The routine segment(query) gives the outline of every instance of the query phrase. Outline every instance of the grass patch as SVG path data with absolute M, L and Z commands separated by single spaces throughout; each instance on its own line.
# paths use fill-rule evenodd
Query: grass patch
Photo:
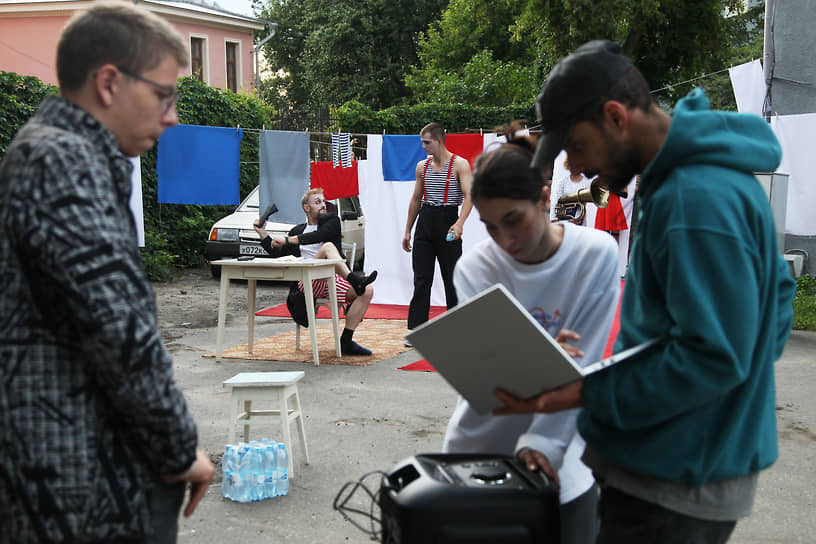
M 816 330 L 816 278 L 808 274 L 802 274 L 797 280 L 797 288 L 793 303 L 794 317 L 793 329 L 797 330 Z

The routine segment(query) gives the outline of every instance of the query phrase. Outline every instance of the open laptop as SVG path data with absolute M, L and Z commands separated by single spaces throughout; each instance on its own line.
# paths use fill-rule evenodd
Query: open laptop
M 556 388 L 629 358 L 659 342 L 660 338 L 654 339 L 586 366 L 579 365 L 501 284 L 496 284 L 454 308 L 423 324 L 408 334 L 407 338 L 419 352 L 471 405 L 477 412 L 485 414 L 502 405 L 493 392 L 498 386 L 521 398 L 528 398 Z

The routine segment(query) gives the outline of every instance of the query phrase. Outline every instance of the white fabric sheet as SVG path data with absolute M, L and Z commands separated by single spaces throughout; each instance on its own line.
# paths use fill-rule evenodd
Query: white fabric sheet
M 384 182 L 382 168 L 382 135 L 367 135 L 367 160 L 358 162 L 358 181 L 361 204 L 366 214 L 365 245 L 366 249 L 365 270 L 368 274 L 373 270 L 378 270 L 378 277 L 374 285 L 373 303 L 408 305 L 413 293 L 413 275 L 411 263 L 411 254 L 402 250 L 402 239 L 407 219 L 408 205 L 416 182 Z M 463 234 L 463 251 L 467 251 L 472 245 L 488 236 L 484 227 L 478 218 L 478 213 L 474 208 L 465 224 Z M 431 305 L 444 307 L 445 303 L 443 284 L 437 263 L 431 298 Z
M 139 247 L 145 247 L 144 225 L 143 212 L 143 200 L 141 172 L 140 165 L 140 157 L 129 157 L 133 165 L 133 169 L 131 177 L 132 188 L 129 205 L 132 213 L 137 234 L 137 238 Z
M 763 70 L 759 59 L 729 68 L 729 73 L 739 112 L 752 113 L 763 116 L 763 103 L 765 98 L 766 88 Z
M 776 172 L 789 174 L 787 196 L 786 225 L 785 232 L 796 235 L 809 236 L 816 235 L 816 215 L 812 211 L 813 202 L 816 202 L 816 183 L 814 183 L 814 172 L 816 172 L 816 156 L 813 152 L 813 142 L 816 137 L 816 113 L 772 117 L 771 126 L 780 142 L 783 150 L 782 163 Z

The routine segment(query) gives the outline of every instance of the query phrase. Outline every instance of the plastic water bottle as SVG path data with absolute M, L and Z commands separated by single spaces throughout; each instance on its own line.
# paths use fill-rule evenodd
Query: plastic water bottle
M 235 480 L 238 476 L 238 455 L 237 448 L 233 445 L 227 445 L 222 460 L 223 481 L 222 482 L 222 493 L 225 498 L 234 500 L 235 492 Z
M 272 498 L 276 496 L 276 446 L 274 442 L 270 442 L 265 444 L 263 451 L 263 473 L 264 477 L 263 492 L 263 498 Z
M 265 475 L 264 472 L 264 453 L 263 446 L 258 442 L 252 441 L 249 454 L 251 458 L 251 480 L 252 484 L 249 496 L 249 499 L 255 501 L 263 500 L 264 496 Z
M 249 502 L 251 500 L 251 491 L 253 486 L 252 479 L 253 468 L 252 465 L 252 455 L 250 455 L 251 448 L 248 444 L 242 443 L 238 446 L 239 460 L 239 467 L 237 473 L 238 477 L 235 481 L 235 495 L 234 500 L 241 502 Z
M 286 445 L 282 443 L 277 443 L 276 460 L 277 474 L 276 489 L 276 493 L 278 496 L 287 495 L 289 490 L 288 469 L 288 454 L 286 449 Z
M 446 241 L 449 242 L 454 241 L 456 237 L 455 233 L 452 229 L 450 232 L 449 230 L 446 236 Z

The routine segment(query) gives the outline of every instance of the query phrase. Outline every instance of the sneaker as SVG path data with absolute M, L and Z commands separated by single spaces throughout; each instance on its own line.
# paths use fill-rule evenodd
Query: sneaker
M 367 276 L 363 274 L 355 272 L 350 272 L 346 279 L 354 289 L 358 296 L 363 295 L 365 291 L 366 286 L 374 281 L 378 275 L 376 270 Z
M 360 356 L 368 356 L 372 355 L 372 351 L 368 349 L 361 346 L 353 341 L 348 342 L 350 343 L 341 343 L 341 352 L 343 355 Z
M 407 347 L 412 348 L 413 346 L 411 342 L 406 338 L 404 341 L 404 346 Z

